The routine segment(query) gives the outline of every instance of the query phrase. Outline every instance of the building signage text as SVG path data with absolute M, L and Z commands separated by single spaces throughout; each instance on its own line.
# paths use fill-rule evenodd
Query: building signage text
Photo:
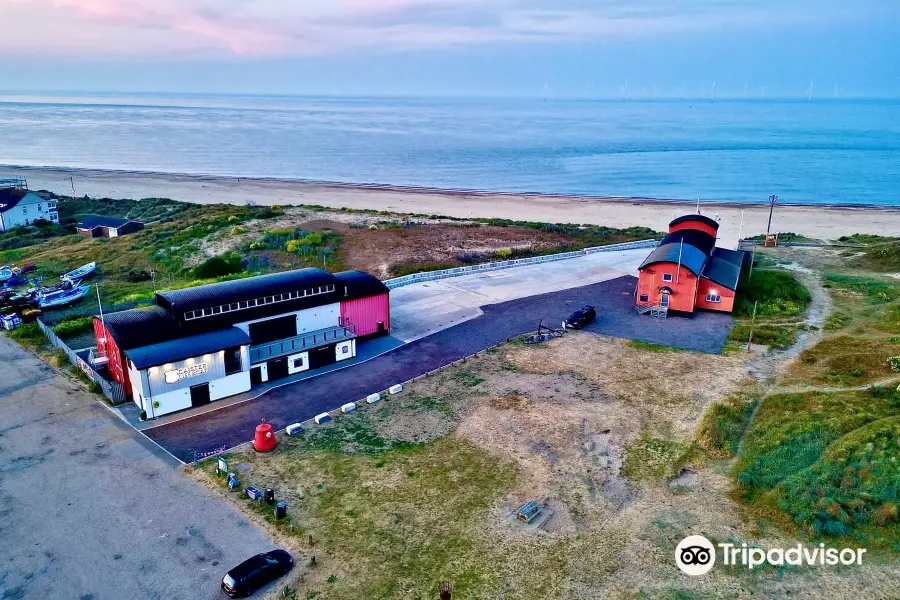
M 208 372 L 208 365 L 204 362 L 196 364 L 179 369 L 170 370 L 165 373 L 165 377 L 166 383 L 171 384 L 177 383 L 179 381 L 204 374 Z

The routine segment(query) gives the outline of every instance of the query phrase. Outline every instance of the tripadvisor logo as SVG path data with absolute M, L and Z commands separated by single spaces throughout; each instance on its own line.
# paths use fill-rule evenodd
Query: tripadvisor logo
M 718 543 L 718 547 L 721 551 L 721 563 L 726 566 L 741 565 L 752 569 L 766 564 L 775 566 L 788 565 L 798 566 L 803 565 L 812 566 L 861 565 L 866 549 L 842 548 L 844 549 L 826 548 L 824 542 L 815 547 L 807 547 L 800 544 L 790 548 L 772 548 L 767 551 L 756 547 L 750 547 L 746 544 Z M 692 576 L 702 575 L 710 571 L 716 563 L 716 546 L 704 536 L 693 535 L 685 538 L 677 546 L 675 552 L 676 564 L 682 572 Z

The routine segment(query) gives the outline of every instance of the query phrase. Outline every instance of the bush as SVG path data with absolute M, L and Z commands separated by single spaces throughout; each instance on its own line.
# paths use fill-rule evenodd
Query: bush
M 88 332 L 93 330 L 93 317 L 89 315 L 83 316 L 70 317 L 64 320 L 55 326 L 52 331 L 62 338 Z
M 210 279 L 239 273 L 244 270 L 240 257 L 235 254 L 229 254 L 222 257 L 214 257 L 207 260 L 203 263 L 192 270 L 193 277 L 200 279 Z
M 233 226 L 231 230 L 231 235 L 240 235 L 246 233 L 247 230 L 243 227 L 239 226 Z
M 750 278 L 749 270 L 743 271 L 739 281 L 735 306 L 735 314 L 747 316 L 752 315 L 754 303 L 758 301 L 757 315 L 763 316 L 772 315 L 792 316 L 802 314 L 811 300 L 810 292 L 789 272 L 780 270 L 764 270 L 756 269 Z
M 511 248 L 503 248 L 496 251 L 494 255 L 498 258 L 503 259 L 509 258 L 513 252 Z
M 900 356 L 894 356 L 887 359 L 892 371 L 900 371 Z

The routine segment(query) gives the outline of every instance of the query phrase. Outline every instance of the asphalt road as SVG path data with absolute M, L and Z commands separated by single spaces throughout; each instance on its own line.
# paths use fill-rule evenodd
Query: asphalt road
M 0 595 L 2 599 L 33 600 L 209 600 L 225 598 L 218 584 L 226 571 L 251 555 L 274 548 L 261 529 L 249 523 L 234 506 L 173 469 L 174 460 L 103 407 L 97 399 L 0 334 Z
M 600 333 L 680 346 L 687 341 L 700 342 L 697 350 L 718 351 L 727 336 L 730 319 L 727 315 L 704 314 L 695 319 L 670 319 L 666 321 L 636 315 L 630 310 L 636 278 L 624 276 L 597 284 L 494 304 L 482 307 L 483 315 L 416 341 L 357 366 L 272 390 L 262 397 L 183 420 L 144 430 L 147 435 L 183 461 L 191 461 L 194 451 L 207 452 L 223 446 L 230 447 L 252 440 L 255 426 L 264 418 L 278 430 L 291 423 L 303 421 L 347 402 L 360 400 L 369 394 L 387 389 L 391 385 L 408 380 L 489 347 L 507 338 L 536 330 L 539 321 L 556 328 L 575 309 L 587 303 L 598 307 L 598 323 L 589 329 Z

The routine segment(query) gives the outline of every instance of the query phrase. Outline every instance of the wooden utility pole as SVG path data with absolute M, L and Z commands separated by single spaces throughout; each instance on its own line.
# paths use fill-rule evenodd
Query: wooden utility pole
M 751 323 L 751 327 L 747 347 L 747 352 L 750 352 L 753 336 L 755 325 L 755 317 L 756 317 L 758 301 L 754 301 L 754 306 Z
M 773 215 L 774 207 L 778 199 L 778 195 L 769 195 L 770 209 L 770 213 L 768 221 L 767 229 L 766 234 L 766 245 L 768 242 L 768 238 L 770 234 Z
M 752 275 L 755 261 L 755 253 L 756 243 L 754 243 L 753 248 L 751 259 L 751 263 L 749 272 L 748 276 L 748 280 L 752 279 Z

